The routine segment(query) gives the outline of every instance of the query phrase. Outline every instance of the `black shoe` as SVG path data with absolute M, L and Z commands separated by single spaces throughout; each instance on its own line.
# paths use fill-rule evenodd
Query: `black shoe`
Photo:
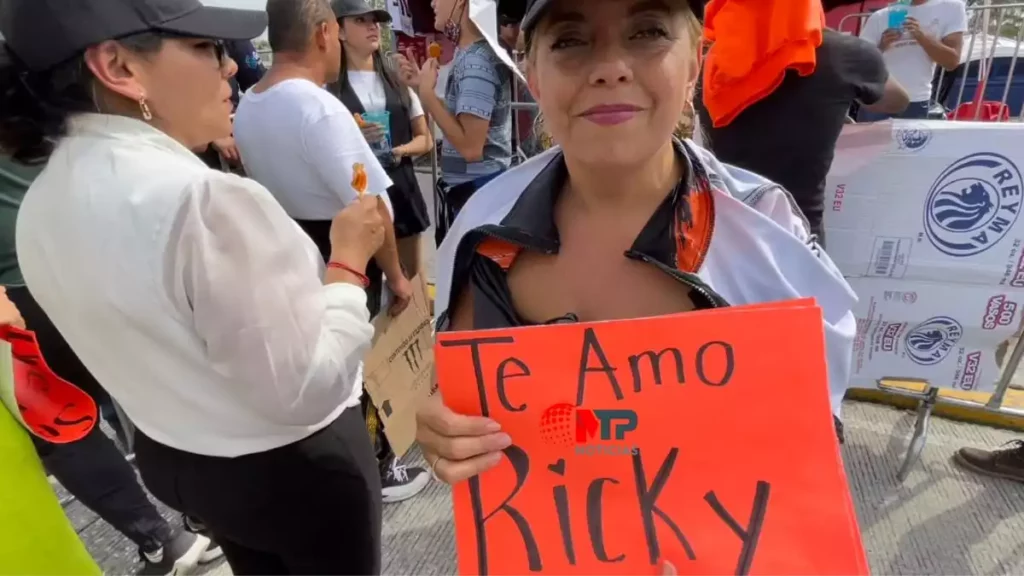
M 223 557 L 223 551 L 221 546 L 214 541 L 205 526 L 198 520 L 183 514 L 182 517 L 184 527 L 189 532 L 203 536 L 209 539 L 210 542 L 205 551 L 201 556 L 199 562 L 201 564 L 206 564 Z
M 205 537 L 183 531 L 154 551 L 146 551 L 140 550 L 140 556 L 144 564 L 138 574 L 146 576 L 166 576 L 187 574 L 194 570 L 211 541 Z
M 394 503 L 403 501 L 415 496 L 423 490 L 430 482 L 430 475 L 423 467 L 408 467 L 399 463 L 397 458 L 391 456 L 382 463 L 381 479 L 382 483 L 382 502 L 387 503 Z
M 962 467 L 972 471 L 990 476 L 1003 478 L 1020 482 L 1024 482 L 1024 441 L 1015 439 L 1002 448 L 990 451 L 972 448 L 962 448 L 954 455 L 954 461 Z

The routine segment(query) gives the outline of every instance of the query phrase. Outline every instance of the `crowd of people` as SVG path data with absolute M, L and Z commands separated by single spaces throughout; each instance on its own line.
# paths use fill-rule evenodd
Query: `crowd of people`
M 927 116 L 934 67 L 956 68 L 966 22 L 960 0 L 914 0 L 903 30 L 888 29 L 885 9 L 869 19 L 860 38 L 820 29 L 813 73 L 787 72 L 787 63 L 745 62 L 781 80 L 772 92 L 733 111 L 715 74 L 735 63 L 737 28 L 758 35 L 759 7 L 720 13 L 721 2 L 618 0 L 527 0 L 524 14 L 501 16 L 498 48 L 473 21 L 468 0 L 433 0 L 436 30 L 457 48 L 441 90 L 438 60 L 382 52 L 389 14 L 361 0 L 268 0 L 265 12 L 211 8 L 195 0 L 95 0 L 71 6 L 59 0 L 4 0 L 0 16 L 0 280 L 55 373 L 93 396 L 120 436 L 117 444 L 97 427 L 80 442 L 60 446 L 34 439 L 45 468 L 82 502 L 138 545 L 144 573 L 168 574 L 225 556 L 234 573 L 380 573 L 381 505 L 414 497 L 434 478 L 456 483 L 496 465 L 511 440 L 495 421 L 453 413 L 438 393 L 420 409 L 417 437 L 429 468 L 404 466 L 390 448 L 374 406 L 363 389 L 362 359 L 371 345 L 373 317 L 403 311 L 424 268 L 422 235 L 435 226 L 438 331 L 643 317 L 726 306 L 814 296 L 823 310 L 832 410 L 838 437 L 856 327 L 852 309 L 856 296 L 823 250 L 824 185 L 840 131 L 858 105 L 860 119 Z M 515 167 L 513 148 L 524 149 L 527 133 L 512 128 L 517 73 L 522 73 L 542 115 L 537 128 L 558 145 Z M 1001 452 L 961 451 L 959 460 L 980 471 L 1024 479 L 1024 444 Z M 420 190 L 412 162 L 435 149 L 428 118 L 442 131 L 437 189 Z M 123 453 L 132 450 L 147 490 L 183 515 L 183 532 L 160 517 Z M 844 0 L 792 1 L 795 18 L 823 12 Z M 274 65 L 266 70 L 250 41 L 267 31 Z M 522 69 L 510 70 L 495 49 L 509 50 Z M 711 35 L 716 40 L 703 64 L 701 38 Z M 423 194 L 434 194 L 433 223 Z

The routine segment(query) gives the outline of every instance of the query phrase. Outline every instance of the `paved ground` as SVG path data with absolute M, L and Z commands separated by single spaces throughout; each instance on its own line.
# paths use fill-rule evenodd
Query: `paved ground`
M 993 447 L 1019 436 L 1011 432 L 935 419 L 922 461 L 901 487 L 894 478 L 910 433 L 911 413 L 871 404 L 847 403 L 845 418 L 848 438 L 843 453 L 873 574 L 977 574 L 981 575 L 1024 574 L 1024 485 L 969 475 L 952 466 L 948 456 L 962 445 Z M 454 545 L 450 493 L 443 485 L 435 484 L 414 500 L 385 507 L 384 574 L 449 574 L 455 571 Z M 76 501 L 67 505 L 67 512 L 95 557 L 108 574 L 128 574 L 137 568 L 132 545 Z M 205 568 L 206 575 L 230 576 L 228 566 L 220 563 Z

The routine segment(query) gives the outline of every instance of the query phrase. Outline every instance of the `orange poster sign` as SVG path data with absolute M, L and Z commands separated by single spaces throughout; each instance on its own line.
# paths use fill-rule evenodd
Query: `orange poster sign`
M 5 356 L 0 361 L 0 398 L 14 417 L 33 434 L 52 443 L 61 444 L 79 440 L 89 433 L 97 422 L 97 407 L 93 399 L 79 388 L 55 375 L 46 364 L 42 357 L 34 332 L 7 326 L 0 328 L 0 339 L 10 345 L 8 350 L 1 351 Z
M 866 574 L 868 569 L 830 415 L 821 310 L 808 300 L 637 320 L 439 334 L 436 355 L 439 385 L 446 403 L 457 412 L 495 418 L 514 442 L 497 468 L 453 487 L 459 571 L 464 574 L 656 574 L 667 559 L 683 574 Z

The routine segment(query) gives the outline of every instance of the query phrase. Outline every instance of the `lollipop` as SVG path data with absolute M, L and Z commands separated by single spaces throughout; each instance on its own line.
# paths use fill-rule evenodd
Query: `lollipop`
M 351 185 L 356 191 L 359 198 L 362 198 L 368 185 L 368 177 L 365 170 L 365 166 L 361 163 L 355 163 L 353 166 L 353 177 Z
M 436 42 L 432 42 L 428 47 L 428 57 L 435 59 L 439 59 L 442 53 L 442 49 L 440 45 Z
M 354 114 L 354 118 L 357 124 L 360 128 L 363 128 L 367 125 L 360 114 Z

